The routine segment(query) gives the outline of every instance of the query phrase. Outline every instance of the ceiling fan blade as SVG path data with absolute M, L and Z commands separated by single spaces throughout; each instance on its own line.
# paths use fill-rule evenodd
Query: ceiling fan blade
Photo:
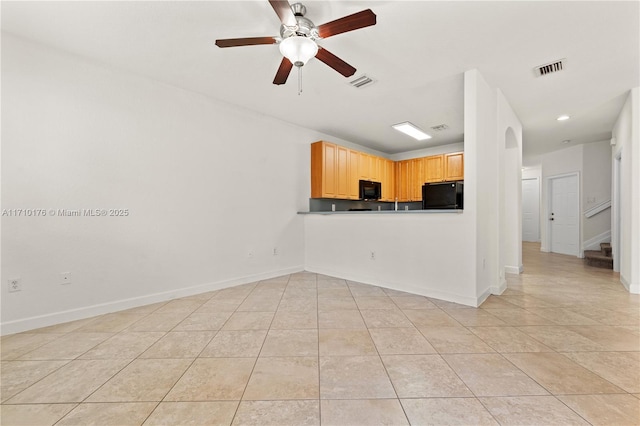
M 355 68 L 344 61 L 323 48 L 320 48 L 316 54 L 316 58 L 323 62 L 327 65 L 346 77 L 350 77 L 356 72 L 356 68 Z
M 339 34 L 377 24 L 376 23 L 376 15 L 369 9 L 323 24 L 317 27 L 321 38 L 327 38 Z
M 297 21 L 289 3 L 287 0 L 269 0 L 269 2 L 280 19 L 283 24 L 290 27 L 297 25 Z
M 221 48 L 242 46 L 255 45 L 260 45 L 275 44 L 277 40 L 273 37 L 253 37 L 251 38 L 222 39 L 216 40 L 215 44 Z
M 273 84 L 280 85 L 286 83 L 288 77 L 290 73 L 293 65 L 288 58 L 284 57 L 283 58 L 274 79 Z

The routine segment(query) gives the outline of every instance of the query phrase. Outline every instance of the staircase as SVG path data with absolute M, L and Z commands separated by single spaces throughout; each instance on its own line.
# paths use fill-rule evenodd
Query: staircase
M 584 254 L 587 265 L 597 267 L 609 269 L 613 269 L 613 265 L 612 250 L 610 243 L 600 243 L 601 250 L 586 250 Z

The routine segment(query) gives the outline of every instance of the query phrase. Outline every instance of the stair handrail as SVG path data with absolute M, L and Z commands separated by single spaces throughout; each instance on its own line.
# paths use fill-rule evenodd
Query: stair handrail
M 584 212 L 585 217 L 589 218 L 594 216 L 599 213 L 611 207 L 611 200 L 607 200 L 593 207 L 592 207 Z

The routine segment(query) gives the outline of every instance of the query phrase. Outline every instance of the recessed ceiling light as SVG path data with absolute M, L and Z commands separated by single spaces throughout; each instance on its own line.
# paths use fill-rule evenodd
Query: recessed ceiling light
M 404 122 L 402 123 L 396 124 L 392 126 L 395 130 L 399 131 L 408 135 L 419 141 L 426 140 L 432 137 L 426 133 L 416 126 L 409 122 Z
M 564 121 L 570 119 L 570 116 L 566 115 L 562 115 L 556 118 L 557 121 Z

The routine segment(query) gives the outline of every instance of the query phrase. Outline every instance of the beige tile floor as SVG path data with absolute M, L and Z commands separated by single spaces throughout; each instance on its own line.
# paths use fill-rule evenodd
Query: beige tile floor
M 541 253 L 537 244 L 524 244 L 525 274 L 509 277 L 507 291 L 501 296 L 492 296 L 478 309 L 310 273 L 301 273 L 1 338 L 1 425 L 244 425 L 372 425 L 376 424 L 543 425 L 640 425 L 640 297 L 626 293 L 613 272 L 585 266 L 581 260 L 566 256 Z

